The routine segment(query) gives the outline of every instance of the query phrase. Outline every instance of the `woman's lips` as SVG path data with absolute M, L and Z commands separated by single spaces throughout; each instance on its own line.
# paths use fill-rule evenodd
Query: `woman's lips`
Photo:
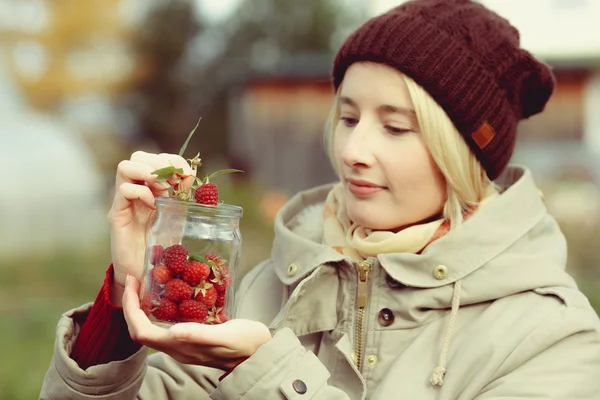
M 385 189 L 385 187 L 379 186 L 374 184 L 367 181 L 360 180 L 348 179 L 348 188 L 350 192 L 354 195 L 358 197 L 367 197 L 379 192 Z

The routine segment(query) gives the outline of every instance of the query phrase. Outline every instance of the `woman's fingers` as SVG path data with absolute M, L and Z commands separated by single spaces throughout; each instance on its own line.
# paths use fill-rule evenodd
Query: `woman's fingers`
M 167 159 L 170 165 L 172 165 L 177 168 L 181 168 L 185 177 L 181 179 L 181 183 L 184 188 L 188 188 L 194 183 L 196 171 L 193 171 L 187 161 L 182 157 L 178 155 L 170 154 L 166 153 L 162 153 L 157 156 Z M 171 185 L 175 185 L 179 183 L 180 177 L 175 176 L 168 180 Z
M 257 344 L 257 333 L 264 329 L 270 339 L 267 327 L 254 321 L 239 320 L 229 326 L 221 327 L 226 324 L 212 326 L 194 323 L 182 323 L 174 325 L 170 330 L 155 326 L 140 307 L 139 292 L 140 284 L 134 277 L 128 276 L 126 282 L 122 303 L 125 318 L 131 338 L 136 342 L 167 354 L 182 363 L 206 366 L 224 369 L 232 368 L 254 353 L 259 346 L 267 339 Z M 178 329 L 183 331 L 187 340 L 175 340 Z M 227 337 L 220 337 L 223 333 Z
M 139 292 L 140 286 L 139 282 L 133 276 L 128 276 L 126 283 L 122 302 L 124 315 L 128 328 L 130 336 L 134 341 L 170 355 L 179 361 L 190 364 L 218 366 L 221 364 L 212 359 L 217 359 L 222 358 L 209 355 L 213 349 L 200 349 L 197 345 L 184 343 L 174 340 L 168 330 L 154 325 L 140 307 Z
M 123 183 L 146 183 L 153 189 L 158 192 L 167 190 L 170 185 L 166 182 L 156 182 L 156 175 L 151 175 L 155 168 L 147 164 L 128 160 L 123 160 L 118 165 L 117 170 L 116 189 Z
M 153 325 L 144 312 L 140 307 L 139 294 L 139 283 L 133 276 L 129 276 L 126 280 L 126 285 L 123 297 L 123 306 L 124 316 L 127 323 L 131 338 L 137 342 L 144 344 L 152 344 L 166 342 L 171 339 L 167 329 Z
M 187 161 L 182 157 L 177 155 L 165 153 L 158 154 L 148 153 L 141 151 L 136 151 L 131 156 L 130 160 L 121 161 L 118 166 L 115 187 L 117 191 L 124 183 L 141 184 L 146 184 L 152 189 L 152 193 L 156 196 L 162 196 L 169 186 L 181 183 L 183 187 L 188 188 L 194 183 L 195 175 Z M 183 170 L 183 179 L 175 174 L 165 182 L 156 182 L 156 176 L 151 173 L 158 169 L 164 168 L 171 166 Z
M 171 327 L 170 331 L 173 338 L 185 342 L 209 346 L 217 346 L 243 353 L 247 351 L 253 351 L 271 338 L 271 334 L 265 325 L 257 321 L 238 319 L 233 319 L 222 324 L 210 325 L 191 323 L 181 323 Z
M 195 180 L 195 175 L 187 175 L 187 176 L 181 179 L 181 185 L 186 189 L 190 188 L 193 184 Z M 179 184 L 179 178 L 171 178 L 168 182 L 172 184 L 173 185 Z
M 170 166 L 174 166 L 176 168 L 181 168 L 186 175 L 191 175 L 192 171 L 190 166 L 184 158 L 178 155 L 165 153 L 158 154 L 148 153 L 141 151 L 137 151 L 132 154 L 130 161 L 146 164 L 152 167 L 154 170 Z
M 138 200 L 144 203 L 149 209 L 155 210 L 155 198 L 149 187 L 132 183 L 122 183 L 118 188 L 113 203 L 112 212 L 119 212 L 130 207 L 132 201 Z
M 178 155 L 174 154 L 164 153 L 156 155 L 160 158 L 168 160 L 169 163 L 177 168 L 183 168 L 184 174 L 188 175 L 192 175 L 192 170 L 188 162 L 182 157 Z

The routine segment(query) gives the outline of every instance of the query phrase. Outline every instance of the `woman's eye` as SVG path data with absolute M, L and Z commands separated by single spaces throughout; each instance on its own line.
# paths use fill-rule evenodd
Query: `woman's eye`
M 349 117 L 341 117 L 340 120 L 348 127 L 353 127 L 357 125 L 358 121 L 357 119 Z
M 412 131 L 410 129 L 400 128 L 399 128 L 387 125 L 385 128 L 390 134 L 395 135 L 401 135 Z

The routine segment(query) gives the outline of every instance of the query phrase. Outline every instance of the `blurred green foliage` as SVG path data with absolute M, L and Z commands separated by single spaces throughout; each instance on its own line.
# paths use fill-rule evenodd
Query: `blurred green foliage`
M 104 243 L 98 245 L 98 250 L 87 254 L 79 254 L 75 251 L 71 252 L 62 251 L 49 258 L 39 258 L 31 254 L 26 259 L 4 260 L 0 263 L 0 318 L 4 321 L 0 335 L 0 352 L 3 360 L 0 364 L 0 399 L 33 399 L 38 398 L 40 387 L 52 356 L 56 325 L 62 313 L 76 306 L 93 300 L 103 280 L 104 271 L 110 260 L 108 244 Z

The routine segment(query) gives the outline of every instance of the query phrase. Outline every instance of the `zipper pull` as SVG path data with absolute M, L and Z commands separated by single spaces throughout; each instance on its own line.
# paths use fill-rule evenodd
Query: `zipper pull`
M 361 261 L 356 264 L 356 267 L 358 275 L 357 301 L 357 305 L 359 308 L 363 308 L 367 306 L 368 292 L 368 277 L 370 270 L 371 264 L 367 261 Z

